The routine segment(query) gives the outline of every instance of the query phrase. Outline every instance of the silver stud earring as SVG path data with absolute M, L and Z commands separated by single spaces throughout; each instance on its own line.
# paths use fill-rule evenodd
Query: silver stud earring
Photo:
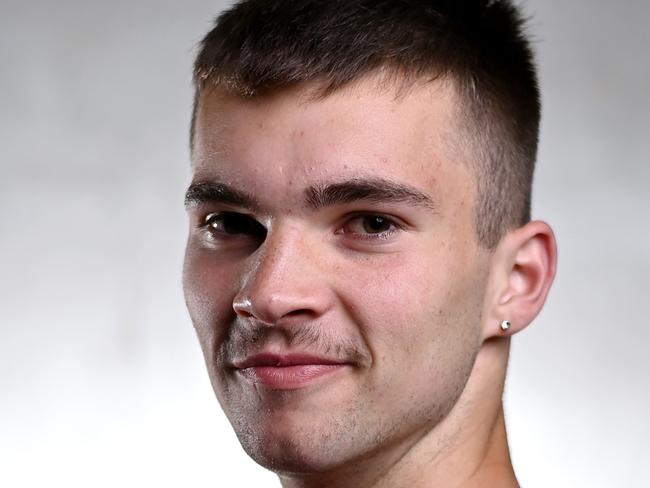
M 511 322 L 507 320 L 505 320 L 501 322 L 500 326 L 501 330 L 505 332 L 509 330 L 511 327 Z

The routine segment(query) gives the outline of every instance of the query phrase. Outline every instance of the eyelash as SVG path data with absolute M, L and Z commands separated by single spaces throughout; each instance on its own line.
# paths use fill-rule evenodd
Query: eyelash
M 224 236 L 232 237 L 242 235 L 250 235 L 254 234 L 259 237 L 265 237 L 266 233 L 266 229 L 260 223 L 250 216 L 236 212 L 216 212 L 207 215 L 200 226 L 203 229 L 214 238 L 224 238 Z M 228 232 L 225 230 L 218 230 L 213 227 L 217 219 L 221 219 L 223 225 L 229 226 L 224 220 L 229 217 L 237 220 L 234 222 L 230 222 L 230 225 L 238 225 L 243 227 L 243 231 Z
M 384 241 L 389 239 L 404 228 L 395 219 L 379 213 L 359 213 L 348 216 L 344 222 L 335 233 L 338 234 L 351 236 L 356 239 L 367 241 Z M 251 235 L 255 234 L 263 238 L 266 236 L 266 230 L 263 225 L 253 218 L 245 214 L 241 214 L 236 212 L 216 212 L 207 215 L 200 226 L 214 239 L 238 236 L 243 234 L 247 235 Z M 257 227 L 256 232 L 229 232 L 210 229 L 216 218 L 224 219 L 228 217 L 234 217 L 240 219 L 245 219 L 249 222 L 238 221 L 239 224 L 247 225 L 249 229 Z M 388 225 L 389 229 L 379 232 L 356 232 L 346 231 L 345 228 L 353 224 L 370 218 L 381 219 L 385 225 Z
M 397 223 L 395 219 L 382 214 L 368 213 L 362 213 L 354 215 L 347 219 L 341 228 L 341 230 L 336 233 L 353 235 L 355 238 L 369 241 L 374 240 L 388 240 L 396 233 L 404 229 L 401 225 Z M 378 218 L 383 220 L 385 224 L 390 228 L 384 231 L 375 233 L 369 232 L 360 233 L 350 232 L 345 232 L 344 228 L 354 222 L 371 218 Z

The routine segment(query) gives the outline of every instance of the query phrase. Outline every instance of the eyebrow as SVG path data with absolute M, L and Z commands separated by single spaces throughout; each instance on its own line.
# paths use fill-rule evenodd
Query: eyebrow
M 215 181 L 200 181 L 191 183 L 186 192 L 184 201 L 186 209 L 193 208 L 199 205 L 209 203 L 221 203 L 246 208 L 252 211 L 258 211 L 260 206 L 256 199 L 252 196 L 246 193 L 236 189 L 227 184 Z
M 375 203 L 404 203 L 434 211 L 436 207 L 431 197 L 425 193 L 411 186 L 380 178 L 371 178 L 369 179 L 354 179 L 337 183 L 313 186 L 306 190 L 306 199 L 309 206 L 314 209 L 360 201 L 365 201 Z
M 305 190 L 305 198 L 307 206 L 315 210 L 327 207 L 361 201 L 376 203 L 405 203 L 430 210 L 437 209 L 432 198 L 425 193 L 411 186 L 380 178 L 354 179 L 341 182 L 311 186 Z M 261 206 L 254 197 L 227 184 L 216 181 L 198 181 L 191 184 L 185 193 L 185 208 L 193 208 L 201 204 L 212 203 L 222 203 L 244 208 L 258 213 Z

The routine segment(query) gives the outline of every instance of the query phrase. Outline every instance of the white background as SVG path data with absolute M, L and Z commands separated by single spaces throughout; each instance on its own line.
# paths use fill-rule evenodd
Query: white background
M 180 274 L 186 226 L 181 197 L 189 180 L 187 133 L 192 98 L 190 75 L 195 46 L 225 3 L 196 0 L 33 1 L 1 0 L 0 17 L 0 485 L 9 487 L 276 486 L 275 477 L 250 461 L 239 446 L 212 393 L 181 295 Z M 531 0 L 524 4 L 539 57 L 544 103 L 542 135 L 533 214 L 552 223 L 561 247 L 559 274 L 545 311 L 533 326 L 515 338 L 505 401 L 514 465 L 524 487 L 648 487 L 650 451 L 650 325 L 648 317 L 650 262 L 650 61 L 650 5 L 647 1 Z

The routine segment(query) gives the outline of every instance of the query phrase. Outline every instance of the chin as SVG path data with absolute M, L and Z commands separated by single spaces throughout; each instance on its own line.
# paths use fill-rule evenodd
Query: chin
M 279 474 L 305 474 L 326 472 L 346 462 L 348 457 L 343 452 L 342 445 L 334 445 L 342 439 L 338 436 L 326 435 L 315 430 L 303 430 L 293 431 L 286 429 L 280 433 L 277 424 L 272 431 L 260 431 L 252 432 L 250 428 L 237 433 L 240 443 L 248 455 L 256 462 L 266 468 Z
M 331 451 L 325 456 L 326 450 L 304 446 L 299 442 L 291 441 L 275 441 L 264 444 L 260 443 L 253 446 L 242 445 L 247 453 L 255 462 L 268 469 L 279 474 L 292 475 L 327 472 L 342 463 L 336 462 L 331 455 Z

